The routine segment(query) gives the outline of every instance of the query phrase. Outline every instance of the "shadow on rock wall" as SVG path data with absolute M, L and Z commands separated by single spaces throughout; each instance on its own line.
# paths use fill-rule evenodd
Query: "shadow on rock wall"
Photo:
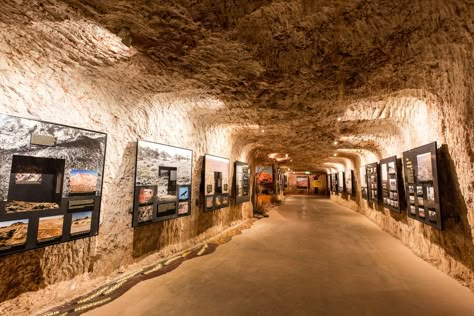
M 474 272 L 474 246 L 472 238 L 471 229 L 467 217 L 468 211 L 466 203 L 461 191 L 454 163 L 448 151 L 447 145 L 443 145 L 438 152 L 438 169 L 440 194 L 441 210 L 443 217 L 443 231 L 432 229 L 433 233 L 428 237 L 431 241 L 437 244 L 445 250 L 448 254 Z M 427 229 L 423 233 L 427 236 Z
M 25 292 L 38 290 L 46 287 L 41 265 L 41 261 L 45 253 L 45 249 L 28 250 L 28 257 L 23 253 L 14 254 L 6 256 L 0 258 L 0 276 L 1 280 L 0 285 L 0 302 L 13 298 Z
M 160 241 L 163 230 L 163 226 L 164 222 L 160 222 L 156 223 L 153 223 L 142 226 L 136 227 L 134 228 L 133 241 L 133 247 L 132 254 L 133 258 L 138 258 L 150 253 L 154 252 L 159 251 L 161 246 Z

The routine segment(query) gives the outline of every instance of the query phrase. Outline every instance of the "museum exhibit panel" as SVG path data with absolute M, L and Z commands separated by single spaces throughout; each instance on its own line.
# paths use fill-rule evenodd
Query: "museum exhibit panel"
M 366 166 L 362 166 L 361 168 L 360 166 L 360 181 L 361 191 L 361 195 L 363 199 L 368 200 L 368 191 L 367 176 L 366 171 L 367 173 Z
M 380 160 L 381 183 L 383 202 L 383 206 L 393 211 L 401 213 L 404 203 L 403 204 L 402 190 L 400 190 L 399 182 L 401 166 L 401 161 L 394 156 Z
M 133 211 L 133 226 L 171 219 L 183 216 L 190 215 L 191 207 L 192 167 L 193 151 L 191 150 L 163 144 L 140 140 L 137 143 L 135 177 L 135 185 Z
M 349 170 L 346 170 L 344 175 L 345 183 L 345 192 L 350 195 L 353 195 L 354 191 L 353 180 L 353 170 L 347 169 Z
M 409 217 L 416 219 L 441 230 L 442 228 L 442 220 L 440 204 L 439 193 L 437 158 L 437 143 L 435 142 L 407 151 L 403 153 L 403 161 L 405 177 L 405 187 L 408 210 L 407 212 Z
M 366 165 L 366 171 L 368 190 L 368 199 L 369 201 L 374 203 L 378 203 L 380 199 L 379 183 L 379 179 L 378 170 L 379 166 L 378 163 L 373 163 Z
M 234 166 L 235 172 L 235 181 L 234 185 L 235 191 L 235 198 L 236 204 L 239 204 L 250 201 L 250 168 L 249 164 L 244 162 L 236 161 Z
M 309 184 L 308 177 L 309 176 L 297 176 L 296 179 L 296 185 L 298 189 L 308 189 Z
M 335 193 L 337 193 L 338 189 L 338 177 L 337 173 L 333 173 L 332 175 L 331 173 L 331 191 Z
M 2 163 L 0 167 L 0 255 L 27 250 L 49 245 L 97 235 L 99 227 L 99 216 L 101 204 L 102 186 L 107 137 L 105 133 L 98 132 L 52 123 L 0 114 L 1 143 L 0 158 Z
M 338 174 L 338 181 L 337 192 L 340 193 L 344 193 L 345 189 L 345 184 L 344 171 L 339 171 Z
M 204 157 L 204 169 L 203 167 L 204 175 L 203 187 L 204 193 L 204 211 L 210 211 L 220 209 L 229 206 L 230 191 L 229 182 L 229 170 L 230 164 L 229 159 L 207 154 Z
M 332 183 L 331 174 L 328 173 L 326 176 L 327 177 L 327 181 L 328 195 L 330 195 L 330 193 L 332 190 Z

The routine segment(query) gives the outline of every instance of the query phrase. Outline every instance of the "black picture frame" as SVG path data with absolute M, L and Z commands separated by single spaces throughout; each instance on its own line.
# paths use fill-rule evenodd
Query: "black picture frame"
M 397 156 L 391 156 L 380 161 L 381 184 L 382 198 L 382 202 L 384 207 L 394 212 L 401 213 L 405 206 L 404 199 L 404 193 L 400 184 L 402 183 L 401 174 L 401 170 L 402 166 L 401 159 L 397 159 Z
M 337 193 L 338 189 L 338 177 L 337 173 L 332 173 L 331 176 L 331 190 L 333 193 Z
M 218 210 L 230 206 L 230 169 L 230 159 L 210 154 L 205 154 L 203 161 L 203 178 L 201 187 L 206 189 L 202 190 L 203 200 L 203 211 L 208 212 Z M 229 202 L 225 204 L 221 202 L 225 200 Z M 211 208 L 210 204 L 211 199 L 213 202 Z M 208 189 L 211 185 L 211 190 Z
M 136 144 L 135 175 L 134 197 L 133 206 L 132 226 L 135 227 L 191 215 L 192 203 L 191 205 L 192 191 L 193 150 L 175 146 L 144 140 L 138 140 Z M 155 188 L 155 193 L 152 201 L 146 204 L 140 203 L 140 191 L 144 188 Z M 180 198 L 180 189 L 187 189 L 187 199 Z M 184 212 L 187 208 L 188 212 Z
M 404 179 L 406 195 L 408 217 L 415 219 L 440 230 L 443 229 L 441 204 L 440 201 L 438 175 L 438 160 L 437 143 L 434 142 L 412 149 L 403 153 Z
M 345 193 L 349 195 L 353 195 L 354 193 L 354 184 L 353 177 L 354 173 L 353 170 L 349 169 L 347 169 L 344 174 L 345 192 Z
M 361 191 L 361 195 L 362 199 L 368 200 L 368 194 L 367 175 L 367 171 L 366 166 L 362 166 L 359 170 L 360 181 Z
M 344 171 L 339 171 L 337 175 L 338 182 L 337 183 L 337 192 L 340 193 L 344 193 L 345 191 L 345 175 Z
M 0 244 L 0 256 L 30 250 L 98 235 L 107 144 L 107 133 L 45 121 L 4 114 L 0 114 L 1 143 L 10 144 L 8 149 L 0 150 L 0 233 L 16 236 L 22 242 Z M 35 198 L 29 199 L 38 188 L 42 195 L 52 197 L 55 201 L 43 208 L 35 208 L 35 204 L 42 203 L 50 199 L 35 202 Z M 34 166 L 30 166 L 34 171 L 29 175 L 21 173 L 21 169 L 27 170 L 35 159 Z M 86 190 L 81 194 L 71 194 L 71 188 L 80 188 Z M 80 171 L 85 175 L 89 172 L 89 176 L 74 177 L 73 171 Z M 48 185 L 55 192 L 46 193 Z M 25 185 L 25 190 L 19 189 L 18 185 Z
M 250 171 L 251 171 L 249 163 L 238 161 L 234 162 L 234 189 L 235 203 L 238 204 L 244 203 L 250 201 Z
M 381 196 L 380 191 L 379 168 L 379 164 L 376 162 L 366 165 L 366 171 L 368 190 L 368 201 L 375 204 L 379 204 L 380 202 Z
M 327 189 L 328 193 L 329 196 L 332 189 L 331 176 L 331 174 L 329 173 L 326 174 L 327 180 L 327 185 L 328 191 Z

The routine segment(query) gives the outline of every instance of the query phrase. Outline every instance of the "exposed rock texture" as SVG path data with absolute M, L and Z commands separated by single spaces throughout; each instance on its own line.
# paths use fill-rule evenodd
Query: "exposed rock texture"
M 237 0 L 233 1 L 187 0 L 162 1 L 62 0 L 4 0 L 0 5 L 0 112 L 13 114 L 107 132 L 108 141 L 100 232 L 98 237 L 0 258 L 0 301 L 73 278 L 77 281 L 94 280 L 137 261 L 158 250 L 164 255 L 215 234 L 229 225 L 250 215 L 250 203 L 203 215 L 194 204 L 191 217 L 134 229 L 130 228 L 136 139 L 144 139 L 194 149 L 193 195 L 198 198 L 203 154 L 210 153 L 232 159 L 266 161 L 269 153 L 289 153 L 291 168 L 329 171 L 362 165 L 435 140 L 446 145 L 445 165 L 449 173 L 444 181 L 459 189 L 454 196 L 445 196 L 447 211 L 455 220 L 441 233 L 413 221 L 392 217 L 389 213 L 369 210 L 366 214 L 418 252 L 451 274 L 474 269 L 472 230 L 474 223 L 474 95 L 471 88 L 474 81 L 474 5 L 473 1 L 447 0 L 377 1 L 371 0 L 305 1 Z M 51 290 L 48 302 L 59 301 L 71 295 Z M 63 283 L 62 288 L 74 287 L 75 281 Z M 470 283 L 473 275 L 461 272 Z

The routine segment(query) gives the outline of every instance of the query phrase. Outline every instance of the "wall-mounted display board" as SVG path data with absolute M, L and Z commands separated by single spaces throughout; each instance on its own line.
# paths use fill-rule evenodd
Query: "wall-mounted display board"
M 402 209 L 400 204 L 401 198 L 401 191 L 399 187 L 399 182 L 398 182 L 400 174 L 399 171 L 401 169 L 401 165 L 399 161 L 396 156 L 395 156 L 380 160 L 381 183 L 382 187 L 383 205 L 387 208 L 393 211 L 400 213 Z
M 245 202 L 250 201 L 250 168 L 249 164 L 244 162 L 236 161 L 235 164 L 235 192 L 236 192 L 235 196 L 236 204 L 244 203 Z
M 332 175 L 331 173 L 331 191 L 335 193 L 337 192 L 338 186 L 338 180 L 337 173 L 333 173 Z
M 0 245 L 0 255 L 37 248 L 49 245 L 97 235 L 99 227 L 99 219 L 107 134 L 62 125 L 0 114 Z
M 135 180 L 135 188 L 133 214 L 133 226 L 171 219 L 183 216 L 190 215 L 191 207 L 192 165 L 193 150 L 192 150 L 141 140 L 137 142 L 137 148 Z
M 345 189 L 347 194 L 352 195 L 353 193 L 353 171 L 348 169 L 349 170 L 346 170 L 344 175 L 345 179 Z
M 380 197 L 378 169 L 379 166 L 378 163 L 374 163 L 366 165 L 366 171 L 368 190 L 368 199 L 370 202 L 377 203 L 379 202 Z
M 297 176 L 296 179 L 296 185 L 298 189 L 307 189 L 309 185 L 308 176 Z
M 405 185 L 407 194 L 408 210 L 408 216 L 414 218 L 442 230 L 441 212 L 440 205 L 438 179 L 437 156 L 437 144 L 434 142 L 429 144 L 413 149 L 403 153 L 404 168 L 405 174 Z
M 368 200 L 368 186 L 367 181 L 366 166 L 364 166 L 360 168 L 360 178 L 361 192 L 362 198 Z
M 328 192 L 330 193 L 332 188 L 331 179 L 331 174 L 327 174 L 327 182 Z
M 339 193 L 343 193 L 345 188 L 345 184 L 344 171 L 340 171 L 339 173 L 338 171 L 338 185 L 337 190 Z
M 229 194 L 230 190 L 229 179 L 229 165 L 230 167 L 229 159 L 228 159 L 207 154 L 204 157 L 204 195 L 205 199 L 204 204 L 204 211 L 210 211 L 223 208 L 229 206 Z

